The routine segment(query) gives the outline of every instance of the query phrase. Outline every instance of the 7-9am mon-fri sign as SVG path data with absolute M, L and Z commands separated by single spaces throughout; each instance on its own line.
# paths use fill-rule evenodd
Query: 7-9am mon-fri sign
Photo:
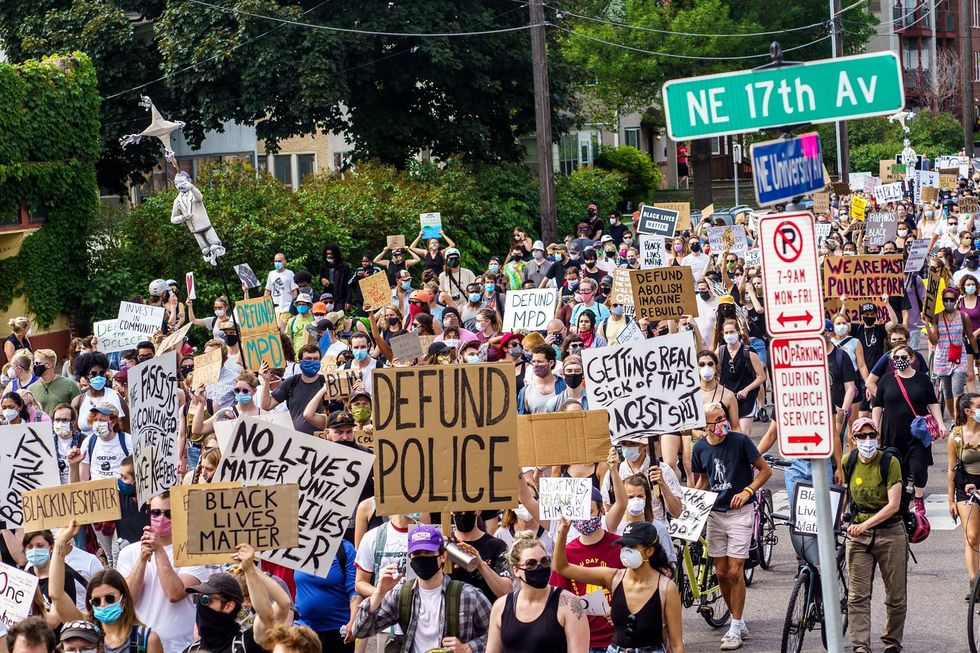
M 788 125 L 812 124 L 890 114 L 903 108 L 905 103 L 901 71 L 896 53 L 891 52 L 872 53 L 758 70 L 748 70 L 669 81 L 663 87 L 668 136 L 673 140 L 680 141 L 755 131 Z

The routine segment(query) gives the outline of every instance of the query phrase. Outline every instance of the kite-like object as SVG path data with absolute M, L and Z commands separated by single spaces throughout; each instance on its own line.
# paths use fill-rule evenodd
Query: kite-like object
M 181 121 L 172 121 L 164 119 L 148 96 L 141 96 L 140 105 L 151 110 L 151 124 L 140 133 L 127 135 L 121 138 L 120 142 L 123 147 L 136 144 L 146 137 L 156 137 L 163 145 L 165 159 L 176 166 L 176 159 L 174 151 L 170 149 L 170 134 L 181 129 L 186 125 Z
M 907 110 L 903 110 L 889 116 L 888 117 L 888 122 L 898 122 L 906 134 L 909 133 L 910 129 L 907 123 L 914 119 L 916 115 L 914 112 Z

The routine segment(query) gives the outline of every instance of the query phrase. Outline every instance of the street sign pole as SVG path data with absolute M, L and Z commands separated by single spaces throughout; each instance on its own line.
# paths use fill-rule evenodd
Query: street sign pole
M 824 616 L 824 627 L 828 653 L 844 653 L 843 633 L 842 629 L 841 600 L 837 578 L 836 546 L 834 532 L 835 520 L 830 501 L 830 491 L 828 481 L 829 461 L 825 458 L 811 459 L 811 471 L 813 479 L 816 506 L 818 555 L 819 559 Z
M 734 183 L 734 191 L 735 195 L 734 202 L 735 206 L 739 206 L 738 164 L 742 161 L 742 145 L 738 143 L 733 143 L 733 161 Z

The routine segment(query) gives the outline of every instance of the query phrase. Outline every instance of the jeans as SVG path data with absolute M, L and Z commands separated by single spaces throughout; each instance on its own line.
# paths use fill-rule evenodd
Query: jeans
M 796 484 L 801 481 L 813 481 L 811 461 L 803 459 L 798 459 L 793 461 L 792 465 L 784 470 L 784 482 L 787 493 L 787 497 L 790 507 L 790 514 L 793 515 L 793 503 Z M 828 465 L 828 484 L 833 486 L 833 472 L 832 465 Z
M 763 366 L 767 366 L 767 350 L 765 341 L 760 338 L 752 337 L 750 340 L 750 348 L 757 354 L 761 361 Z

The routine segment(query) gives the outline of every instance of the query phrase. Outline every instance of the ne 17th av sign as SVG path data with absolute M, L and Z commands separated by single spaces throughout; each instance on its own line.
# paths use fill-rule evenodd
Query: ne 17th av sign
M 668 135 L 672 140 L 681 141 L 693 138 L 713 137 L 805 123 L 820 123 L 888 114 L 903 109 L 905 99 L 898 57 L 890 51 L 757 70 L 749 70 L 670 81 L 663 86 Z

